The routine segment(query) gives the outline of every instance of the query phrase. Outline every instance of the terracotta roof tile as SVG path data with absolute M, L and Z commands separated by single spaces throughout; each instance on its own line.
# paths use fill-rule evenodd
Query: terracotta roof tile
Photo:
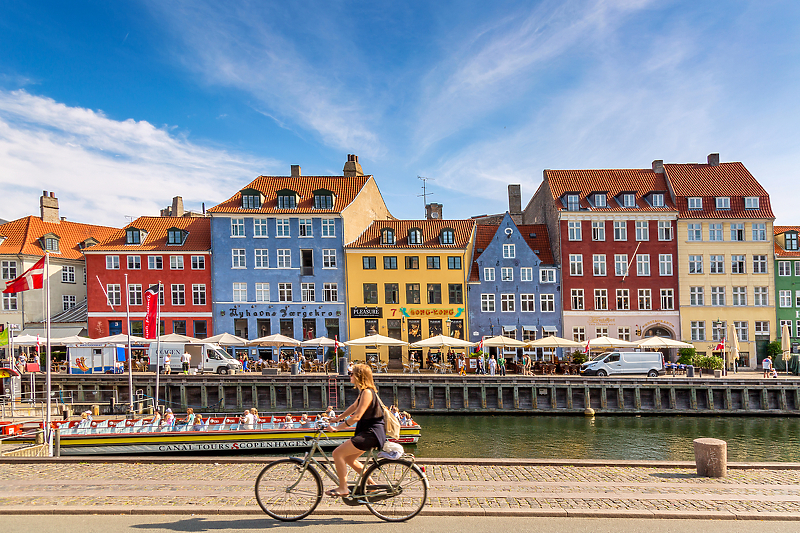
M 550 246 L 549 237 L 546 225 L 540 224 L 533 225 L 518 225 L 517 228 L 524 237 L 525 241 L 532 250 L 539 250 L 538 256 L 542 263 L 548 265 L 555 264 Z M 476 232 L 472 267 L 469 280 L 471 282 L 480 282 L 480 275 L 477 260 L 493 239 L 499 225 L 477 225 Z M 537 237 L 531 237 L 532 234 Z
M 43 256 L 44 252 L 39 240 L 43 236 L 51 233 L 59 236 L 59 253 L 51 256 L 67 259 L 83 260 L 83 256 L 79 244 L 90 238 L 101 241 L 117 230 L 116 228 L 78 223 L 69 221 L 60 221 L 59 223 L 43 222 L 39 217 L 29 216 L 0 225 L 0 236 L 6 237 L 0 245 L 0 254 Z
M 561 202 L 561 198 L 566 192 L 579 193 L 581 208 L 601 212 L 624 211 L 648 211 L 665 212 L 674 210 L 664 175 L 648 169 L 589 169 L 585 170 L 545 170 L 552 195 L 557 209 L 563 209 L 567 207 Z M 623 208 L 614 198 L 622 192 L 630 192 L 636 194 L 637 209 L 629 208 Z M 607 208 L 593 208 L 586 198 L 591 194 L 597 192 L 608 192 Z M 645 200 L 645 196 L 652 192 L 664 192 L 665 207 L 659 208 L 653 207 Z
M 235 194 L 227 200 L 207 210 L 211 213 L 271 213 L 275 214 L 284 213 L 338 213 L 345 209 L 355 198 L 367 182 L 372 178 L 371 174 L 366 176 L 304 176 L 298 177 L 260 176 L 242 189 L 255 189 L 261 192 L 265 198 L 260 209 L 241 209 L 241 190 Z M 277 192 L 285 189 L 292 190 L 300 196 L 296 209 L 277 209 Z M 320 189 L 330 190 L 334 195 L 334 204 L 332 209 L 313 209 L 313 192 Z
M 211 249 L 210 224 L 210 217 L 149 217 L 145 216 L 137 219 L 121 229 L 117 230 L 109 237 L 97 245 L 87 249 L 87 253 L 111 251 L 180 251 L 206 251 Z M 186 231 L 188 234 L 183 245 L 167 245 L 168 230 L 173 227 Z M 125 245 L 127 228 L 135 228 L 147 232 L 142 244 L 136 245 Z
M 473 220 L 384 220 L 372 222 L 359 238 L 344 247 L 349 248 L 376 248 L 399 249 L 420 248 L 463 249 L 467 247 L 470 241 L 473 229 L 476 225 Z M 381 245 L 381 231 L 385 228 L 392 228 L 395 233 L 396 245 Z M 422 233 L 422 244 L 418 245 L 408 244 L 408 231 L 413 228 L 419 228 Z M 439 237 L 442 229 L 454 229 L 454 243 L 450 245 L 440 244 Z

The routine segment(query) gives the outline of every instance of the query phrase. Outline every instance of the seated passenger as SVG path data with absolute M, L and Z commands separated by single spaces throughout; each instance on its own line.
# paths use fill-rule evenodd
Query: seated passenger
M 255 418 L 249 409 L 244 411 L 243 416 L 240 418 L 241 428 L 239 429 L 250 430 L 254 429 Z
M 287 414 L 281 429 L 294 429 L 295 426 L 291 414 Z
M 410 414 L 406 412 L 401 413 L 405 416 L 405 423 L 401 425 L 408 427 L 416 425 L 412 418 Z
M 91 421 L 89 418 L 88 412 L 83 412 L 81 415 L 81 420 L 77 426 L 78 429 L 87 429 L 91 427 Z
M 175 417 L 173 413 L 171 408 L 167 408 L 163 419 L 160 425 L 168 428 L 174 426 L 175 422 Z
M 303 429 L 309 429 L 314 427 L 314 422 L 310 419 L 308 418 L 307 414 L 303 413 L 301 417 L 300 422 L 300 428 Z
M 194 420 L 194 425 L 193 423 L 192 430 L 195 431 L 201 431 L 204 429 L 204 425 L 202 415 L 198 414 Z

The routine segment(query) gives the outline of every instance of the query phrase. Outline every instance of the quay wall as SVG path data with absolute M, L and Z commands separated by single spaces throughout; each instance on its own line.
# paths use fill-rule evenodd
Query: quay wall
M 487 377 L 389 374 L 375 376 L 382 401 L 416 414 L 582 414 L 589 406 L 599 415 L 673 415 L 800 416 L 800 379 L 762 380 L 758 379 L 661 377 L 657 378 L 632 378 L 536 377 L 521 376 Z M 315 375 L 305 376 L 244 374 L 228 376 L 207 375 L 193 376 L 179 374 L 160 377 L 160 398 L 176 411 L 185 411 L 188 406 L 205 413 L 235 413 L 254 406 L 262 413 L 321 412 L 330 402 L 340 410 L 356 399 L 356 392 L 347 380 Z M 96 404 L 107 414 L 114 397 L 117 403 L 116 412 L 121 414 L 129 400 L 127 375 L 52 375 L 53 400 L 76 404 L 76 408 Z M 155 376 L 151 374 L 134 374 L 134 393 L 155 397 Z M 44 398 L 43 381 L 36 383 L 37 397 Z M 24 393 L 31 385 L 23 381 Z

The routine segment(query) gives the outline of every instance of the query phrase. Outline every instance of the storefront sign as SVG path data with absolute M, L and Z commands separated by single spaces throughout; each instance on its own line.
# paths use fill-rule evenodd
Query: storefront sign
M 446 316 L 456 318 L 461 316 L 464 311 L 464 308 L 451 309 L 433 308 L 405 308 L 391 309 L 393 317 L 398 310 L 404 317 L 421 316 Z
M 229 308 L 227 314 L 234 318 L 259 317 L 268 317 L 273 316 L 284 317 L 324 317 L 341 316 L 342 310 L 330 310 L 330 307 L 313 309 L 302 310 L 302 307 L 298 309 L 290 311 L 288 306 L 284 306 L 273 310 L 266 308 L 257 309 L 250 305 L 234 305 Z M 226 310 L 220 310 L 220 316 L 226 316 Z
M 378 307 L 351 307 L 351 318 L 382 318 L 382 308 Z

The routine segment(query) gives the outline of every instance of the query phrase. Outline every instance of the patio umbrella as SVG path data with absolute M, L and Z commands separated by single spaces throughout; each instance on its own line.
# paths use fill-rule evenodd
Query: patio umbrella
M 283 346 L 298 346 L 302 343 L 295 339 L 279 334 L 274 334 L 267 336 L 261 337 L 248 342 L 248 346 L 272 346 L 276 347 Z
M 638 342 L 638 346 L 641 347 L 651 348 L 655 350 L 666 348 L 691 348 L 695 347 L 691 344 L 676 340 L 655 336 L 653 336 Z
M 470 342 L 465 340 L 443 335 L 439 335 L 413 343 L 409 345 L 412 348 L 441 348 L 445 347 L 460 348 L 465 348 L 474 346 L 477 343 Z
M 734 362 L 739 359 L 739 353 L 740 349 L 739 345 L 738 336 L 736 333 L 735 329 L 732 325 L 733 333 L 734 333 L 731 337 L 732 339 L 731 358 Z
M 170 334 L 159 336 L 158 340 L 162 343 L 180 343 L 185 344 L 196 343 L 203 342 L 199 339 L 180 334 L 173 333 Z
M 127 344 L 129 336 L 125 334 L 119 334 L 95 339 L 90 339 L 90 343 L 105 344 Z M 138 336 L 130 335 L 130 342 L 133 344 L 146 344 L 155 343 L 156 339 L 146 339 Z
M 788 361 L 790 360 L 791 340 L 790 338 L 791 336 L 788 323 L 784 322 L 782 326 L 781 342 L 782 352 L 782 358 L 786 365 L 787 375 L 789 374 L 789 368 Z
M 376 334 L 369 336 L 351 340 L 343 343 L 348 346 L 405 346 L 409 344 L 405 341 L 384 336 L 382 335 Z
M 87 337 L 83 337 L 75 335 L 66 337 L 58 338 L 51 338 L 51 344 L 58 345 L 62 345 L 83 344 L 87 343 L 94 342 L 93 340 Z
M 584 344 L 576 341 L 554 336 L 547 336 L 530 342 L 526 345 L 529 347 L 536 348 L 583 348 Z
M 332 347 L 336 344 L 336 340 L 325 337 L 319 337 L 315 338 L 300 342 L 300 345 L 305 346 L 321 346 Z
M 218 344 L 221 346 L 235 346 L 239 345 L 242 346 L 247 344 L 249 340 L 227 333 L 222 333 L 217 335 L 203 339 L 202 338 L 202 342 L 205 342 Z
M 483 340 L 483 347 L 492 347 L 515 348 L 522 348 L 528 345 L 526 342 L 521 341 L 502 336 L 496 336 Z
M 588 342 L 590 349 L 601 348 L 629 347 L 633 347 L 637 346 L 637 343 L 626 341 L 620 339 L 603 336 L 589 340 Z
M 20 336 L 14 336 L 13 341 L 14 345 L 19 346 L 34 346 L 38 344 L 43 346 L 47 343 L 47 338 L 43 336 L 22 335 Z

